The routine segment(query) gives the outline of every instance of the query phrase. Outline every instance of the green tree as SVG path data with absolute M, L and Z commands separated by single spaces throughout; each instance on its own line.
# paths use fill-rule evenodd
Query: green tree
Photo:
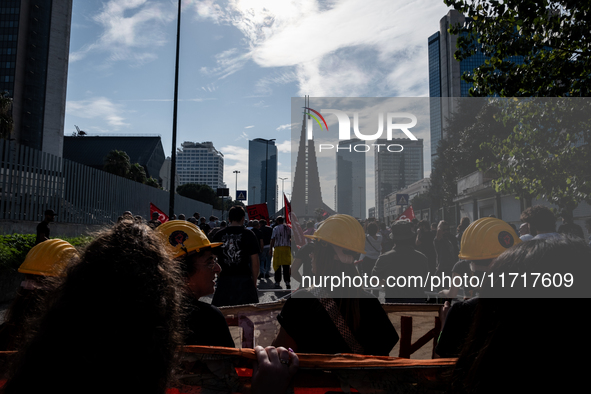
M 535 0 L 484 1 L 444 0 L 446 4 L 452 6 L 470 18 L 470 24 L 450 27 L 450 33 L 460 34 L 456 59 L 466 59 L 479 50 L 489 57 L 485 64 L 461 76 L 473 85 L 471 96 L 525 97 L 572 97 L 566 101 L 509 102 L 503 110 L 503 121 L 515 123 L 513 132 L 505 138 L 493 138 L 485 144 L 501 161 L 484 160 L 478 164 L 481 170 L 495 169 L 500 176 L 492 182 L 498 192 L 515 193 L 521 198 L 544 198 L 570 211 L 582 200 L 591 201 L 587 168 L 589 163 L 589 122 L 584 118 L 589 112 L 589 101 L 579 98 L 589 96 L 591 81 L 591 37 L 589 29 L 590 2 Z M 512 61 L 512 56 L 523 56 L 523 65 Z
M 591 176 L 587 167 L 591 161 L 591 154 L 588 143 L 591 139 L 591 124 L 590 117 L 591 99 L 566 99 L 549 99 L 506 101 L 502 111 L 504 121 L 514 124 L 513 131 L 505 138 L 494 136 L 484 145 L 502 160 L 484 160 L 479 163 L 479 168 L 483 170 L 494 169 L 499 177 L 492 182 L 498 192 L 513 193 L 522 198 L 543 198 L 570 212 L 584 199 L 591 204 Z
M 209 204 L 215 207 L 218 199 L 216 193 L 210 186 L 202 184 L 189 183 L 178 186 L 176 190 L 179 195 L 199 201 Z
M 12 107 L 12 99 L 9 97 L 8 92 L 4 91 L 5 92 L 0 93 L 0 138 L 9 139 L 13 130 Z
M 118 176 L 127 177 L 131 167 L 130 159 L 126 152 L 117 150 L 112 150 L 107 155 L 104 160 L 104 165 L 103 169 L 107 172 Z
M 151 177 L 144 182 L 144 183 L 149 186 L 157 188 L 160 188 L 160 186 L 158 182 L 155 178 Z
M 504 125 L 501 121 L 501 110 L 497 104 L 486 98 L 461 100 L 458 109 L 450 118 L 444 132 L 446 139 L 440 141 L 437 152 L 438 156 L 434 163 L 431 175 L 429 189 L 426 196 L 431 200 L 432 207 L 436 208 L 452 205 L 457 193 L 457 183 L 458 179 L 478 170 L 478 164 L 482 162 L 492 163 L 500 161 L 500 154 L 490 146 L 485 144 L 495 137 L 499 140 L 506 138 L 511 132 L 511 121 Z
M 589 34 L 589 16 L 591 12 L 591 2 L 566 0 L 555 1 L 543 0 L 444 0 L 445 4 L 454 8 L 469 18 L 469 22 L 463 26 L 451 26 L 450 33 L 459 34 L 455 56 L 459 60 L 465 59 L 480 51 L 489 58 L 484 64 L 463 75 L 463 79 L 473 84 L 471 96 L 530 97 L 539 97 L 588 96 L 591 88 L 591 34 Z M 523 64 L 517 64 L 512 56 L 523 56 Z
M 147 179 L 145 170 L 144 169 L 140 164 L 136 163 L 135 163 L 130 166 L 130 169 L 127 175 L 128 179 L 141 183 L 146 183 Z

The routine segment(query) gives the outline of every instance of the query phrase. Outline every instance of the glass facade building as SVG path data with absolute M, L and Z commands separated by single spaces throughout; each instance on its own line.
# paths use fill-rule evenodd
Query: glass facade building
M 72 0 L 1 0 L 0 5 L 0 91 L 6 91 L 12 100 L 12 112 L 14 127 L 12 138 L 21 144 L 62 157 L 69 48 Z
M 180 185 L 190 183 L 205 184 L 215 189 L 225 187 L 223 180 L 223 171 L 224 161 L 223 154 L 215 149 L 212 142 L 195 143 L 193 142 L 182 142 L 182 149 L 177 152 L 176 164 Z
M 455 25 L 469 23 L 469 19 L 456 10 L 452 10 L 440 20 L 440 30 L 428 38 L 430 111 L 431 162 L 432 168 L 437 155 L 437 148 L 441 140 L 445 138 L 445 130 L 447 120 L 457 107 L 459 101 L 452 98 L 469 97 L 472 86 L 460 78 L 465 73 L 469 73 L 483 64 L 487 58 L 477 47 L 476 52 L 468 58 L 458 62 L 454 57 L 457 47 L 457 36 L 449 33 L 449 28 Z M 523 56 L 514 56 L 507 60 L 519 64 L 523 64 Z
M 397 139 L 390 140 L 378 140 L 374 143 L 387 145 L 394 144 L 398 144 L 403 146 L 402 152 L 389 152 L 382 147 L 378 152 L 378 146 L 374 147 L 375 181 L 375 189 L 376 217 L 380 219 L 384 218 L 384 200 L 388 194 L 402 189 L 424 178 L 423 151 L 423 140 Z
M 441 85 L 440 48 L 440 33 L 437 32 L 428 38 L 429 71 L 430 123 L 430 137 L 431 155 L 433 161 L 437 154 L 437 148 L 442 136 L 441 101 Z
M 249 141 L 248 181 L 248 205 L 264 203 L 266 202 L 269 215 L 274 216 L 277 211 L 277 165 L 278 161 L 277 154 L 277 147 L 274 141 L 259 138 Z
M 365 219 L 366 195 L 366 157 L 365 152 L 357 152 L 352 148 L 357 144 L 365 143 L 358 139 L 339 141 L 336 156 L 336 210 L 338 213 L 345 214 L 361 219 Z

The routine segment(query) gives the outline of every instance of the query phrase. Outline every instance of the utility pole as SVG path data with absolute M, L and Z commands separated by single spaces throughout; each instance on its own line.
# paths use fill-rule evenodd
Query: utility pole
M 177 30 L 176 51 L 175 74 L 174 94 L 173 117 L 172 143 L 171 164 L 171 171 L 169 197 L 169 218 L 174 215 L 175 195 L 176 158 L 176 149 L 177 127 L 178 99 L 178 90 L 179 68 L 180 38 L 181 10 L 181 0 L 178 0 L 178 11 Z

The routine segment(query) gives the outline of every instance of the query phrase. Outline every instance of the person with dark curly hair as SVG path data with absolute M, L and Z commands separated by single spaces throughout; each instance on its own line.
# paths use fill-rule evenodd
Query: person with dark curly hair
M 158 233 L 143 224 L 134 222 L 133 218 L 125 219 L 102 232 L 84 249 L 77 263 L 69 265 L 65 278 L 57 278 L 54 289 L 46 298 L 44 312 L 35 326 L 37 330 L 20 349 L 12 363 L 7 382 L 1 390 L 2 394 L 27 394 L 50 393 L 71 394 L 83 392 L 87 394 L 121 393 L 164 394 L 167 387 L 173 380 L 172 372 L 177 360 L 177 350 L 183 343 L 184 332 L 183 311 L 186 289 L 179 263 L 174 260 Z M 257 347 L 255 351 L 258 362 L 255 366 L 252 389 L 253 393 L 284 392 L 299 365 L 296 354 L 283 348 Z
M 181 304 L 183 291 L 182 276 L 157 234 L 145 225 L 125 218 L 113 227 L 101 233 L 86 247 L 78 263 L 70 267 L 65 278 L 48 297 L 45 312 L 38 325 L 38 331 L 19 352 L 2 393 L 37 393 L 44 392 L 77 393 L 81 391 L 88 393 L 163 393 L 171 377 L 171 369 L 177 347 L 182 344 Z
M 530 233 L 535 235 L 533 239 L 538 239 L 557 238 L 562 236 L 554 230 L 556 230 L 556 218 L 553 212 L 547 207 L 541 205 L 537 205 L 524 210 L 520 217 L 521 221 L 529 224 Z

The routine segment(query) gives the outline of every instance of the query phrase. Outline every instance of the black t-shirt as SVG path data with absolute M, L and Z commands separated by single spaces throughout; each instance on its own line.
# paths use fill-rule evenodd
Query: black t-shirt
M 43 236 L 48 239 L 49 239 L 50 231 L 48 224 L 48 222 L 44 221 L 43 221 L 38 224 L 37 229 L 37 243 L 39 243 L 42 239 L 44 241 Z
M 208 235 L 211 230 L 211 227 L 206 223 L 200 223 L 198 227 L 203 231 L 206 236 Z
M 218 257 L 218 261 L 222 269 L 220 276 L 252 276 L 251 265 L 251 255 L 258 255 L 260 251 L 259 243 L 254 233 L 250 230 L 248 230 L 241 226 L 230 226 L 217 232 L 213 238 L 213 242 L 223 242 L 223 246 L 213 249 Z
M 213 305 L 196 300 L 192 300 L 190 307 L 189 316 L 187 320 L 187 326 L 190 331 L 185 341 L 185 345 L 215 346 L 230 347 L 235 347 L 235 345 L 226 322 L 225 318 L 218 308 Z
M 256 237 L 259 242 L 259 246 L 260 244 L 260 240 L 263 239 L 263 235 L 260 229 L 253 228 L 252 230 Z
M 478 298 L 473 298 L 466 301 L 461 301 L 454 303 L 449 311 L 438 341 L 435 351 L 440 357 L 456 357 L 458 356 L 465 341 L 467 339 L 477 306 Z
M 265 226 L 260 228 L 261 231 L 263 236 L 263 242 L 264 246 L 266 246 L 270 245 L 270 242 L 272 237 L 272 233 L 273 229 L 269 226 Z
M 327 354 L 348 353 L 352 352 L 326 311 L 317 298 L 306 289 L 298 291 L 298 298 L 293 297 L 287 300 L 277 318 L 282 327 L 297 344 L 298 352 Z M 364 348 L 364 354 L 388 356 L 391 350 L 399 340 L 399 336 L 377 298 L 358 298 L 360 315 L 359 328 L 355 331 L 350 327 L 353 334 L 358 343 Z M 343 305 L 341 305 L 341 313 L 344 319 L 343 310 Z M 334 299 L 338 306 L 340 300 Z
M 387 280 L 389 276 L 397 277 L 402 276 L 407 278 L 413 276 L 419 276 L 426 278 L 429 270 L 427 257 L 423 254 L 410 246 L 400 245 L 379 257 L 371 274 L 378 277 L 382 280 Z M 416 283 L 412 284 L 409 279 L 409 282 L 399 286 L 385 286 L 386 298 L 401 298 L 426 299 L 425 290 Z

